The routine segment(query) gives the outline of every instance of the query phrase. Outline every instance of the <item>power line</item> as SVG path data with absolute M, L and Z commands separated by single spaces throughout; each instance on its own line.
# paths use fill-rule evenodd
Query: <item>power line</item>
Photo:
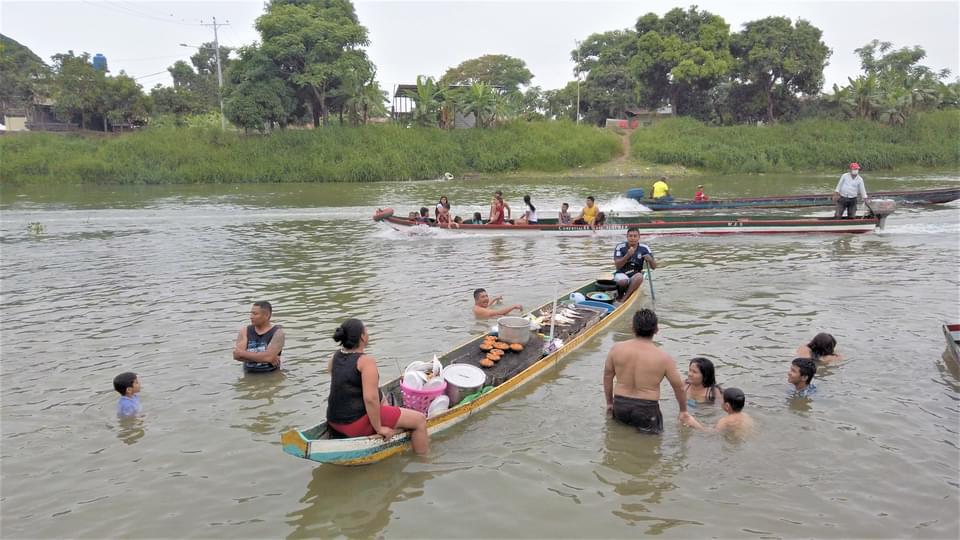
M 81 0 L 86 4 L 110 11 L 114 13 L 162 22 L 188 26 L 198 26 L 198 23 L 192 23 L 186 22 L 183 18 L 179 21 L 150 15 L 130 9 L 124 6 L 112 4 L 106 1 L 98 2 L 93 2 L 86 0 Z

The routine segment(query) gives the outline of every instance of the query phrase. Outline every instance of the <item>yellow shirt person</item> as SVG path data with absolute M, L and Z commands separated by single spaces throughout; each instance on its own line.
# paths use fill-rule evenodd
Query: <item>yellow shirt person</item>
M 656 199 L 664 197 L 669 196 L 669 187 L 665 180 L 665 177 L 661 177 L 653 186 L 652 198 Z

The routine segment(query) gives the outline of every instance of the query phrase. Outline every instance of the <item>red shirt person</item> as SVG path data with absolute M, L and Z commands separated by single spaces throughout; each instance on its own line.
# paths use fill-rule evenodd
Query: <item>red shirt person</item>
M 709 197 L 704 193 L 703 189 L 704 185 L 698 185 L 695 193 L 694 200 L 697 202 L 704 202 L 709 200 Z

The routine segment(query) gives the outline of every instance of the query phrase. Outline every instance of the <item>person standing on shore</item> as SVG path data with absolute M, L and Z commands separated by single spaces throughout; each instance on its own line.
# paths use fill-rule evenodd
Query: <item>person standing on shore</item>
M 615 344 L 608 353 L 603 372 L 603 388 L 607 411 L 618 421 L 635 427 L 642 433 L 657 434 L 663 431 L 663 420 L 659 405 L 661 381 L 666 378 L 673 389 L 679 406 L 679 420 L 681 424 L 689 421 L 686 397 L 683 383 L 675 361 L 651 340 L 658 331 L 658 321 L 655 313 L 647 308 L 636 311 L 633 320 L 635 338 Z
M 850 164 L 850 171 L 841 176 L 833 195 L 834 202 L 836 202 L 835 219 L 841 219 L 845 211 L 848 219 L 856 218 L 857 204 L 858 197 L 863 199 L 865 203 L 869 202 L 863 179 L 859 174 L 860 165 L 855 162 Z

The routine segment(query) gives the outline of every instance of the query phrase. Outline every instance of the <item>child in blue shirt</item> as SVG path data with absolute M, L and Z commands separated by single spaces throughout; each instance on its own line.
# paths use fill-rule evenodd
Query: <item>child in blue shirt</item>
M 124 417 L 138 415 L 142 410 L 139 398 L 136 394 L 139 393 L 141 387 L 137 374 L 130 372 L 125 372 L 115 377 L 113 382 L 115 390 L 122 396 L 119 399 L 117 408 L 118 416 Z

